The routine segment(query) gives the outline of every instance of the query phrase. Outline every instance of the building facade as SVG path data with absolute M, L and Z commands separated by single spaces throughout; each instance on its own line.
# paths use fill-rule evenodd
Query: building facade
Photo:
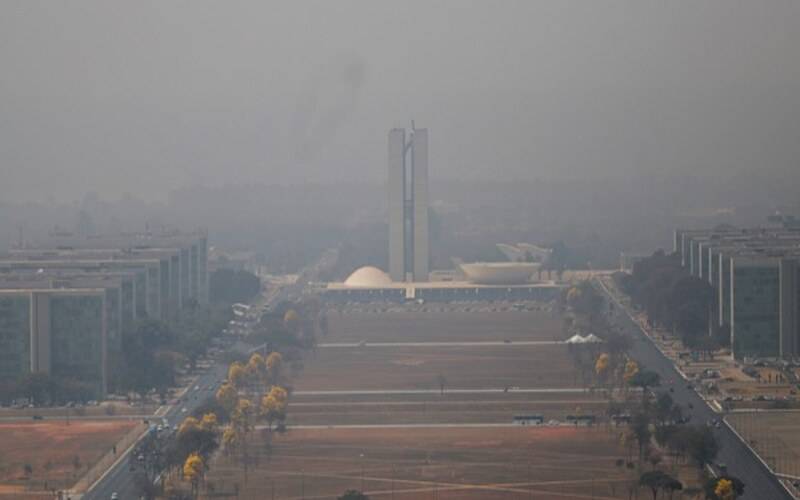
M 35 244 L 13 249 L 8 254 L 0 255 L 0 376 L 13 380 L 31 373 L 42 373 L 61 378 L 67 378 L 90 387 L 98 399 L 105 394 L 109 386 L 110 360 L 122 356 L 123 336 L 135 328 L 135 322 L 142 319 L 172 320 L 178 318 L 186 307 L 208 303 L 207 235 L 203 232 L 187 233 L 172 232 L 160 234 L 147 233 L 98 236 L 82 236 L 62 233 L 52 235 Z
M 394 282 L 411 281 L 421 282 L 428 281 L 430 256 L 429 251 L 428 134 L 427 129 L 412 129 L 407 140 L 405 129 L 391 129 L 388 138 L 388 174 L 387 179 L 388 193 L 389 241 L 389 274 Z
M 710 315 L 710 331 L 729 328 L 732 351 L 737 359 L 748 357 L 773 357 L 794 358 L 800 356 L 800 301 L 800 282 L 797 263 L 800 258 L 800 230 L 795 226 L 776 226 L 741 229 L 727 226 L 708 230 L 675 230 L 674 250 L 680 256 L 682 264 L 692 276 L 708 281 L 715 291 Z

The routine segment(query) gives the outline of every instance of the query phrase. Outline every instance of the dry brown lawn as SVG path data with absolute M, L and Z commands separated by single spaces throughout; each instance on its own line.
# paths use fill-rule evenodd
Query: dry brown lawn
M 372 498 L 419 499 L 554 499 L 625 498 L 631 479 L 626 470 L 616 466 L 616 460 L 626 455 L 613 435 L 598 429 L 508 427 L 504 428 L 455 428 L 294 430 L 275 438 L 270 453 L 261 438 L 251 440 L 251 454 L 254 458 L 246 483 L 240 461 L 220 456 L 212 465 L 208 480 L 217 494 L 232 493 L 238 484 L 241 499 L 267 499 L 273 498 L 288 499 L 334 499 L 349 488 L 363 490 Z
M 288 423 L 292 425 L 371 424 L 422 423 L 510 423 L 515 415 L 532 414 L 541 414 L 547 419 L 564 419 L 567 414 L 586 413 L 603 415 L 608 405 L 607 399 L 598 394 L 547 393 L 543 394 L 520 393 L 474 394 L 440 394 L 343 397 L 294 396 L 291 401 Z
M 319 342 L 400 342 L 441 341 L 541 340 L 564 340 L 568 336 L 562 330 L 562 322 L 558 314 L 544 311 L 465 312 L 461 311 L 440 311 L 424 312 L 347 313 L 343 314 L 334 311 L 328 314 L 329 332 L 327 336 L 321 338 Z
M 430 427 L 423 424 L 509 423 L 516 414 L 541 413 L 548 419 L 562 419 L 567 413 L 603 413 L 607 404 L 603 395 L 562 390 L 581 388 L 568 349 L 563 345 L 516 346 L 514 342 L 526 340 L 564 340 L 560 318 L 547 312 L 405 312 L 330 314 L 330 334 L 319 342 L 441 342 L 511 340 L 508 344 L 493 346 L 404 346 L 320 348 L 305 358 L 305 368 L 295 381 L 289 409 L 289 433 L 275 436 L 270 444 L 266 431 L 255 431 L 248 441 L 247 477 L 240 455 L 217 454 L 210 465 L 205 498 L 272 499 L 335 499 L 347 489 L 363 490 L 373 499 L 491 500 L 510 499 L 563 500 L 627 498 L 639 475 L 616 462 L 629 454 L 620 444 L 618 429 L 561 427 Z M 456 389 L 499 389 L 510 387 L 509 392 L 459 393 Z M 553 389 L 557 391 L 532 393 L 515 392 L 515 387 Z M 335 427 L 336 425 L 371 425 L 394 424 L 401 427 Z M 445 394 L 439 394 L 438 374 L 446 377 Z M 360 394 L 336 394 L 327 391 L 373 391 Z M 401 392 L 420 389 L 434 390 L 428 393 Z M 318 425 L 322 428 L 298 428 L 294 425 Z
M 321 348 L 306 360 L 305 369 L 295 384 L 295 390 L 316 390 L 439 389 L 438 377 L 441 373 L 447 380 L 447 387 L 453 389 L 493 389 L 518 386 L 528 388 L 555 388 L 580 387 L 566 345 L 542 345 L 528 346 L 508 344 L 499 346 L 465 347 L 377 347 Z
M 64 421 L 52 422 L 24 422 L 0 423 L 0 498 L 19 498 L 20 492 L 25 492 L 24 498 L 31 499 L 27 492 L 69 488 L 92 465 L 111 449 L 114 444 L 127 432 L 135 426 L 135 421 L 72 421 L 68 426 Z M 29 478 L 25 477 L 24 468 L 25 464 L 31 465 L 33 472 Z M 75 457 L 78 457 L 79 468 L 75 467 Z

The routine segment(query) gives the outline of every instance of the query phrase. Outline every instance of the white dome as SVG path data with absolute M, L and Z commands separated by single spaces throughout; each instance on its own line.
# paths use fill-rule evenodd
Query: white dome
M 364 266 L 351 273 L 344 283 L 346 286 L 357 287 L 384 287 L 392 284 L 392 280 L 384 271 L 372 266 Z

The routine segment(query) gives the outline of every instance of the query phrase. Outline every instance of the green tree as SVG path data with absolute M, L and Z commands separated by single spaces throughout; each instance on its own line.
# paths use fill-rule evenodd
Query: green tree
M 678 480 L 668 475 L 661 487 L 663 491 L 669 494 L 670 500 L 672 500 L 674 492 L 683 490 L 683 484 Z
M 637 441 L 639 453 L 639 459 L 641 462 L 645 448 L 649 445 L 651 436 L 650 427 L 650 418 L 647 412 L 639 412 L 633 416 L 630 424 L 630 428 Z
M 712 462 L 720 450 L 719 444 L 711 430 L 705 426 L 692 426 L 685 429 L 683 436 L 686 441 L 687 453 L 699 469 L 703 469 L 706 464 Z
M 641 388 L 642 392 L 642 401 L 644 405 L 648 400 L 648 389 L 658 386 L 660 383 L 660 376 L 655 372 L 647 370 L 640 370 L 628 379 L 628 384 L 632 386 Z
M 124 376 L 121 381 L 122 388 L 138 393 L 143 398 L 152 389 L 164 388 L 174 381 L 173 364 L 174 358 L 164 355 L 156 355 L 160 350 L 165 349 L 171 345 L 174 339 L 172 331 L 168 324 L 160 321 L 150 320 L 145 320 L 137 323 L 129 333 L 124 333 L 122 339 L 124 359 L 122 372 Z
M 228 305 L 235 303 L 247 302 L 257 295 L 261 290 L 261 283 L 259 278 L 255 275 L 247 271 L 241 270 L 224 269 L 218 269 L 211 273 L 209 277 L 209 297 L 212 302 L 221 303 Z
M 668 479 L 673 479 L 661 470 L 651 470 L 643 473 L 639 479 L 639 484 L 650 489 L 652 494 L 653 500 L 656 500 L 659 492 Z

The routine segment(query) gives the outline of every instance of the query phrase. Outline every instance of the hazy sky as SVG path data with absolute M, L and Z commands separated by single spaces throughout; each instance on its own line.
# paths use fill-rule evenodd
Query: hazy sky
M 386 130 L 415 122 L 431 131 L 431 175 L 440 178 L 555 178 L 673 171 L 704 174 L 752 170 L 778 176 L 800 171 L 800 1 L 597 1 L 332 1 L 69 1 L 4 0 L 0 5 L 0 200 L 75 198 L 92 189 L 109 198 L 128 192 L 150 199 L 163 197 L 170 189 L 192 184 L 275 183 L 360 179 L 384 181 Z

